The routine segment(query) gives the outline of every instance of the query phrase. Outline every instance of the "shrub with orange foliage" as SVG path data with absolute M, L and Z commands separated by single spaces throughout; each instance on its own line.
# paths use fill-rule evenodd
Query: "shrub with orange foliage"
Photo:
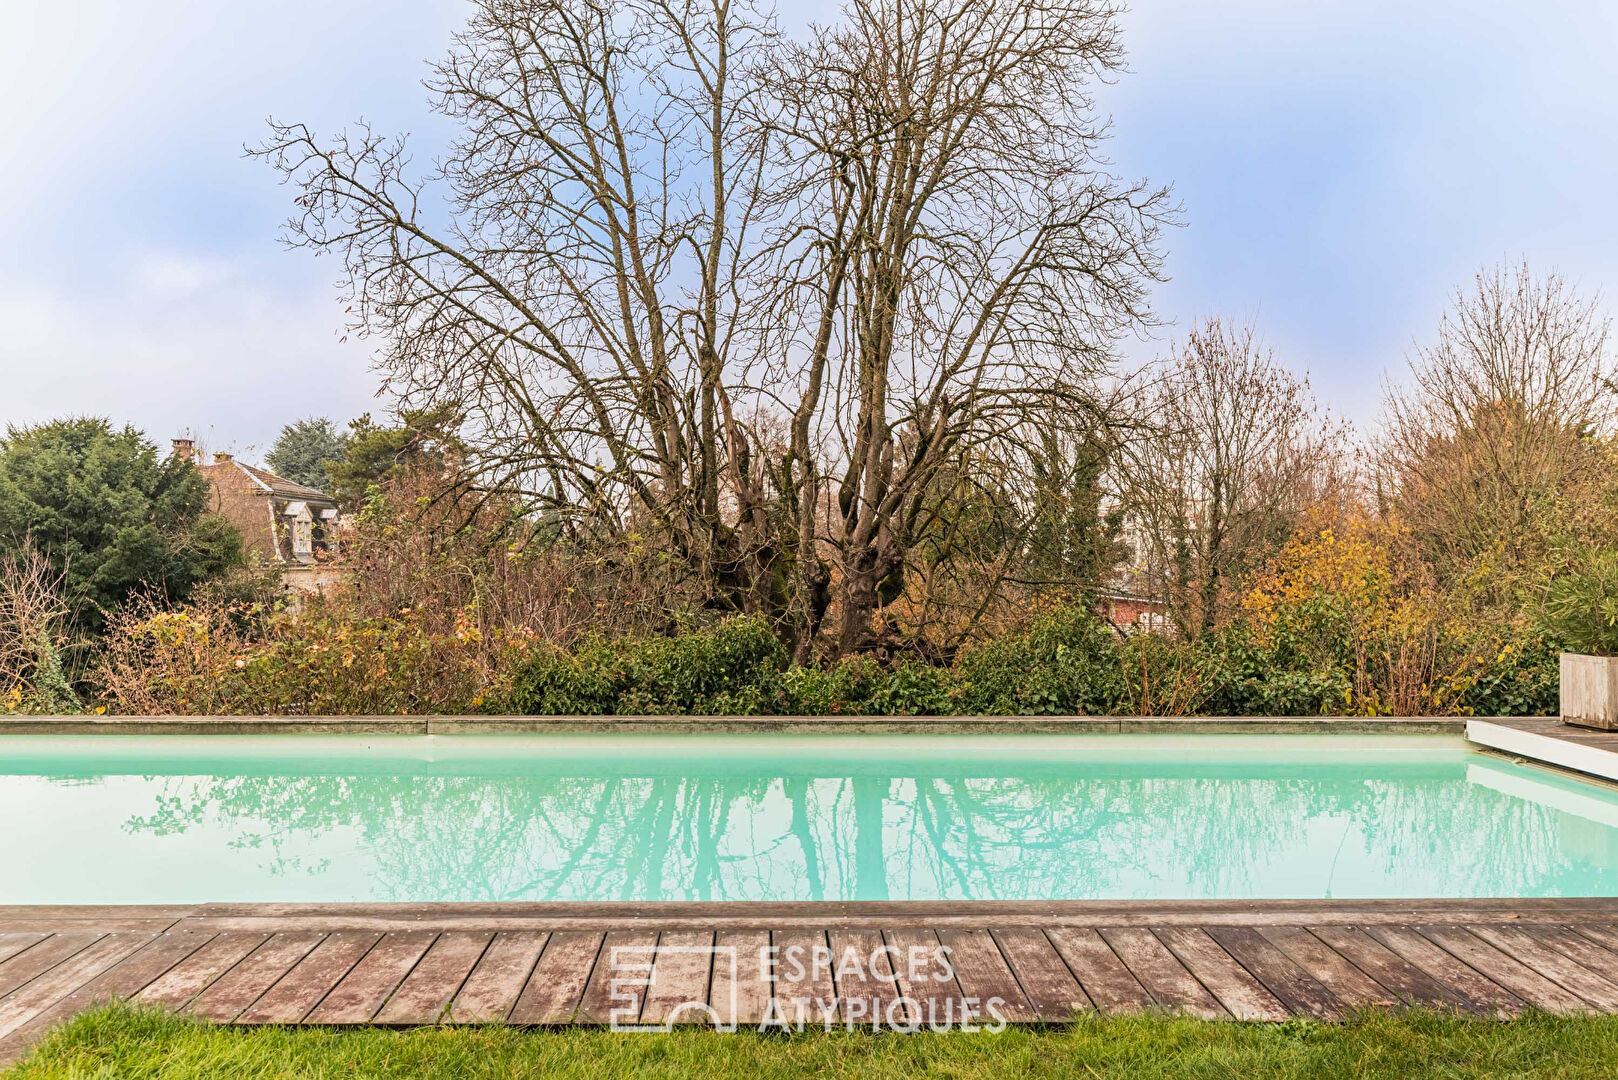
M 169 611 L 149 602 L 120 610 L 110 626 L 97 674 L 102 701 L 108 712 L 141 715 L 388 715 L 475 712 L 527 653 L 527 638 L 504 636 L 492 643 L 464 619 L 447 632 L 431 631 L 420 613 L 406 607 L 385 616 L 363 616 L 334 601 L 316 596 L 297 611 L 208 599 Z
M 1337 672 L 1342 684 L 1343 714 L 1394 715 L 1543 712 L 1554 691 L 1554 650 L 1524 617 L 1486 622 L 1459 612 L 1434 582 L 1407 529 L 1396 518 L 1376 520 L 1358 516 L 1299 531 L 1250 583 L 1241 604 L 1241 617 L 1255 646 L 1267 653 L 1273 666 Z

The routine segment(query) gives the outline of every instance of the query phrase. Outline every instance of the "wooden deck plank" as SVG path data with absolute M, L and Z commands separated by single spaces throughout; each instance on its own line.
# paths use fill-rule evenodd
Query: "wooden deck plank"
M 1252 973 L 1247 970 L 1201 928 L 1167 927 L 1153 932 L 1218 1000 L 1233 1017 L 1242 1020 L 1284 1020 L 1292 1014 Z
M 176 921 L 195 912 L 195 906 L 143 905 L 0 905 L 0 932 L 51 932 L 91 930 L 100 933 L 119 931 L 140 931 L 156 933 L 172 928 Z
M 992 935 L 1041 1021 L 1049 1023 L 1061 1023 L 1094 1006 L 1052 943 L 1043 932 L 1025 928 L 991 929 Z
M 720 1024 L 755 1027 L 765 1020 L 771 996 L 774 991 L 770 933 L 766 930 L 719 931 L 716 935 L 716 947 L 730 952 L 717 954 L 710 991 L 710 1002 Z M 734 957 L 734 968 L 729 960 L 730 955 Z
M 198 905 L 93 904 L 0 904 L 0 920 L 7 924 L 16 922 L 27 923 L 39 920 L 52 920 L 67 919 L 100 923 L 117 923 L 129 918 L 144 920 L 152 918 L 165 918 L 172 921 L 198 913 Z
M 1307 930 L 1300 927 L 1257 927 L 1257 932 L 1350 1007 L 1380 1006 L 1387 1007 L 1397 1004 L 1393 994 Z
M 419 961 L 437 937 L 437 931 L 399 931 L 385 934 L 339 981 L 305 1018 L 304 1023 L 340 1025 L 364 1024 L 370 1022 Z
M 489 945 L 494 935 L 488 932 L 448 931 L 439 936 L 375 1017 L 374 1023 L 385 1025 L 411 1025 L 436 1023 L 448 1019 L 450 1005 Z
M 1156 1007 L 1156 1001 L 1095 928 L 1052 927 L 1045 933 L 1096 1008 L 1103 1014 L 1117 1014 L 1144 1011 Z
M 1618 985 L 1585 967 L 1527 927 L 1484 925 L 1476 925 L 1467 927 L 1474 935 L 1527 966 L 1564 989 L 1573 993 L 1605 1014 L 1618 1011 Z
M 999 922 L 1003 918 L 1035 917 L 1055 925 L 1069 925 L 1068 920 L 1126 916 L 1175 924 L 1224 922 L 1223 915 L 1237 917 L 1240 925 L 1252 921 L 1294 925 L 1299 917 L 1361 917 L 1369 921 L 1402 920 L 1430 910 L 1444 912 L 1453 921 L 1484 913 L 1518 914 L 1524 920 L 1618 924 L 1618 897 L 1480 898 L 1117 900 L 1003 900 L 981 901 L 913 900 L 853 901 L 563 901 L 463 902 L 282 902 L 212 903 L 184 909 L 162 909 L 175 918 L 206 919 L 246 917 L 319 918 L 332 925 L 354 918 L 385 918 L 436 927 L 441 917 L 496 919 L 513 917 L 610 918 L 622 924 L 645 919 L 799 918 L 906 918 L 919 923 L 944 915 Z M 133 909 L 125 906 L 45 905 L 26 908 L 0 906 L 0 917 L 11 919 L 63 917 L 64 913 L 105 922 Z
M 1329 989 L 1254 929 L 1243 927 L 1212 927 L 1207 930 L 1210 937 L 1268 990 L 1290 1013 L 1328 1021 L 1342 1019 L 1348 1006 Z
M 1150 929 L 1134 927 L 1101 928 L 1100 935 L 1143 987 L 1151 994 L 1156 1006 L 1210 1019 L 1228 1018 L 1229 1013 L 1219 1002 Z
M 214 904 L 201 906 L 182 919 L 186 928 L 220 930 L 434 929 L 559 931 L 656 930 L 826 929 L 923 927 L 950 928 L 1088 926 L 1244 925 L 1248 926 L 1379 925 L 1526 921 L 1574 924 L 1618 922 L 1618 898 L 1552 898 L 1542 899 L 1290 900 L 1220 901 L 1043 901 L 721 902 L 691 902 L 336 904 Z M 0 924 L 2 929 L 47 929 L 39 925 Z
M 982 924 L 1033 918 L 1051 925 L 1093 925 L 1097 919 L 1129 919 L 1115 925 L 1228 924 L 1296 925 L 1301 918 L 1331 923 L 1358 918 L 1361 922 L 1411 922 L 1422 913 L 1439 912 L 1445 917 L 1425 919 L 1429 922 L 1506 921 L 1513 914 L 1525 921 L 1618 923 L 1618 897 L 1167 900 L 819 901 L 652 901 L 432 902 L 286 902 L 212 903 L 186 910 L 175 917 L 210 920 L 224 918 L 320 918 L 330 927 L 360 917 L 415 923 L 417 928 L 438 928 L 441 918 L 604 918 L 625 926 L 637 921 L 713 920 L 752 917 L 756 919 L 819 919 L 825 926 L 842 919 L 906 919 L 918 926 L 941 917 L 972 919 Z M 116 906 L 104 909 L 50 906 L 28 909 L 38 918 L 85 910 L 102 921 L 128 909 Z M 0 914 L 18 909 L 0 907 Z
M 1391 992 L 1395 998 L 1405 1003 L 1441 1009 L 1453 1009 L 1482 1014 L 1490 1010 L 1462 998 L 1447 986 L 1410 961 L 1397 954 L 1359 928 L 1342 926 L 1311 927 L 1313 934 Z
M 1569 928 L 1581 935 L 1610 950 L 1618 950 L 1618 925 L 1570 923 Z
M 76 918 L 41 919 L 0 922 L 0 931 L 8 932 L 25 931 L 43 932 L 51 934 L 75 931 L 90 931 L 97 934 L 117 931 L 150 933 L 154 935 L 177 926 L 179 921 L 171 919 L 122 919 L 102 921 Z M 223 927 L 208 928 L 217 933 Z
M 381 935 L 370 931 L 338 930 L 332 932 L 235 1019 L 238 1024 L 293 1024 L 301 1022 L 339 981 L 345 976 L 380 939 Z
M 0 933 L 0 964 L 43 940 L 49 935 L 43 931 L 22 932 L 14 932 Z
M 908 1023 L 908 1014 L 891 956 L 879 931 L 874 929 L 853 930 L 841 929 L 829 932 L 832 970 L 838 1002 L 838 1013 L 844 1025 L 851 1028 L 887 1025 L 891 1014 L 893 1024 L 901 1027 Z
M 883 931 L 884 942 L 897 952 L 894 957 L 896 978 L 914 1012 L 909 1018 L 909 1027 L 923 1030 L 944 1029 L 958 1025 L 963 1014 L 965 996 L 936 931 L 930 928 L 913 927 Z
M 56 965 L 91 945 L 103 935 L 89 931 L 70 931 L 51 935 L 0 964 L 0 997 L 7 995 Z
M 632 1024 L 637 1022 L 644 999 L 645 986 L 655 959 L 657 931 L 612 931 L 607 933 L 598 958 L 580 999 L 575 1022 L 581 1024 Z
M 666 931 L 659 935 L 649 984 L 645 989 L 640 1018 L 642 1024 L 707 1024 L 713 1022 L 706 1009 L 714 960 L 714 934 L 710 932 L 684 931 Z
M 207 942 L 212 935 L 170 930 L 150 937 L 149 941 L 77 990 L 71 996 L 85 1006 L 97 1002 L 131 997 Z
M 272 935 L 228 971 L 217 978 L 186 1005 L 183 1010 L 199 1018 L 220 1022 L 232 1021 L 245 1010 L 320 943 L 325 935 L 310 931 L 296 931 Z
M 262 944 L 270 935 L 259 933 L 227 932 L 215 936 L 142 990 L 135 999 L 142 1004 L 157 1005 L 174 1010 L 180 1009 Z
M 1546 1011 L 1561 1014 L 1576 1014 L 1590 1011 L 1590 1007 L 1584 1000 L 1478 937 L 1465 927 L 1450 925 L 1414 927 L 1418 932 L 1454 956 L 1519 997 Z
M 572 1023 L 577 1013 L 581 999 L 604 945 L 605 934 L 596 932 L 563 931 L 551 934 L 529 978 L 508 1018 L 509 1023 L 528 1025 L 550 1025 Z
M 96 1004 L 114 999 L 130 997 L 208 940 L 212 935 L 172 930 L 160 934 L 65 997 L 60 999 L 0 1039 L 0 1065 L 18 1058 L 52 1026 Z
M 971 1024 L 996 1023 L 999 1019 L 1009 1023 L 1031 1023 L 1040 1020 L 1040 1013 L 1029 1000 L 997 944 L 987 930 L 965 930 L 945 929 L 937 932 L 941 944 L 950 951 L 951 962 L 963 996 L 963 1007 L 972 1011 Z M 994 1012 L 989 1012 L 990 1002 L 1000 1002 Z
M 549 936 L 546 932 L 508 931 L 497 933 L 462 986 L 450 1008 L 449 1017 L 454 1023 L 480 1023 L 504 1021 L 512 1010 L 539 958 Z
M 1468 1008 L 1505 1018 L 1520 1014 L 1527 1006 L 1522 1000 L 1409 927 L 1365 927 L 1365 933 L 1391 951 L 1431 976 L 1450 991 L 1455 999 L 1467 1003 Z
M 82 986 L 155 937 L 151 932 L 118 931 L 106 935 L 57 964 L 0 1000 L 0 1038 L 4 1037 Z
M 824 1026 L 835 1022 L 837 1015 L 837 992 L 832 970 L 832 955 L 827 934 L 824 930 L 772 931 L 772 942 L 776 950 L 774 989 L 777 1009 L 775 1019 L 789 1026 Z
M 1585 967 L 1611 981 L 1618 982 L 1618 952 L 1602 946 L 1566 927 L 1536 924 L 1525 928 L 1547 944 L 1559 950 Z
M 0 1059 L 95 999 L 130 995 L 213 1020 L 257 1023 L 605 1022 L 615 1006 L 632 1006 L 619 1018 L 656 1025 L 676 1003 L 706 998 L 720 1021 L 754 1026 L 770 1015 L 772 990 L 788 1001 L 783 1019 L 796 1022 L 790 1000 L 803 997 L 805 1024 L 869 1024 L 877 1010 L 907 994 L 921 1002 L 920 1022 L 960 1024 L 964 999 L 1003 998 L 1010 1022 L 1057 1021 L 1092 1005 L 1108 1013 L 1161 1006 L 1206 1016 L 1340 1018 L 1352 1007 L 1407 1002 L 1509 1016 L 1531 1006 L 1558 1012 L 1618 1012 L 1618 902 L 1520 903 L 1523 918 L 1505 918 L 1506 901 L 1364 904 L 1372 919 L 1305 926 L 1299 921 L 1310 909 L 1339 919 L 1357 910 L 1348 904 L 1285 909 L 1279 921 L 1259 921 L 1267 905 L 1214 904 L 1204 929 L 1187 919 L 1198 906 L 1141 904 L 1120 925 L 1092 926 L 1094 907 L 1072 922 L 1058 904 L 1041 920 L 1016 907 L 1010 917 L 967 920 L 966 909 L 937 904 L 941 918 L 900 920 L 901 904 L 858 926 L 850 914 L 858 905 L 786 905 L 785 925 L 731 927 L 751 905 L 707 905 L 723 917 L 690 927 L 657 904 L 629 905 L 611 932 L 616 947 L 640 944 L 649 963 L 612 972 L 603 960 L 608 931 L 543 929 L 556 921 L 518 905 L 489 905 L 498 915 L 477 926 L 478 905 L 365 905 L 358 921 L 376 919 L 390 931 L 343 929 L 349 918 L 313 922 L 305 905 L 216 935 L 219 919 L 185 916 L 164 932 L 121 930 L 139 937 L 120 955 L 94 920 L 39 911 L 40 926 L 0 929 Z M 891 946 L 901 953 L 892 979 L 870 970 L 870 957 Z M 770 949 L 797 945 L 796 963 L 754 971 Z M 943 981 L 931 980 L 926 957 L 947 949 L 952 967 Z M 738 948 L 739 967 L 709 965 L 710 945 Z M 701 960 L 690 961 L 654 950 L 653 945 L 702 947 Z M 911 975 L 906 962 L 911 948 L 920 950 L 923 970 Z M 1455 916 L 1443 922 L 1410 917 L 1435 910 Z M 108 909 L 109 927 L 132 922 Z M 445 931 L 443 908 L 462 921 Z M 574 906 L 606 912 L 613 905 Z M 857 964 L 841 963 L 850 948 Z

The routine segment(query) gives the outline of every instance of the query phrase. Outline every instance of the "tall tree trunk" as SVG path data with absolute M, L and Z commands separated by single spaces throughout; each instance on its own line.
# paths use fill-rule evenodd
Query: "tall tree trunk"
M 1199 637 L 1212 631 L 1215 619 L 1215 610 L 1221 585 L 1226 523 L 1224 477 L 1216 470 L 1212 483 L 1206 553 L 1201 590 L 1199 621 Z
M 877 589 L 878 577 L 872 568 L 850 568 L 843 581 L 839 628 L 839 655 L 850 655 L 864 650 L 869 643 L 872 623 L 877 605 Z

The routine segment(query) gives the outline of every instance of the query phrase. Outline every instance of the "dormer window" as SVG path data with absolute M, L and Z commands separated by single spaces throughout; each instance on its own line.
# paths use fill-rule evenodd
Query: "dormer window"
M 293 557 L 299 561 L 313 561 L 313 518 L 307 503 L 303 501 L 295 501 L 288 503 L 282 515 L 290 519 L 290 528 Z

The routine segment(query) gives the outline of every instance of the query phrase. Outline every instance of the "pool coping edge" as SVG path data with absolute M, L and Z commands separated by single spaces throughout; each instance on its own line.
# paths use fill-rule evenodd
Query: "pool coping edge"
M 235 716 L 145 717 L 135 716 L 0 716 L 0 734 L 57 735 L 257 735 L 290 734 L 436 735 L 523 734 L 917 734 L 1383 734 L 1462 735 L 1469 729 L 1467 717 L 1147 717 L 1091 716 L 828 717 L 512 716 L 345 717 Z
M 0 931 L 135 930 L 270 932 L 311 929 L 376 931 L 481 929 L 491 931 L 641 929 L 747 929 L 761 926 L 845 928 L 922 925 L 963 928 L 1036 926 L 1113 927 L 1151 925 L 1220 926 L 1266 925 L 1339 926 L 1466 922 L 1618 923 L 1618 897 L 1384 898 L 1358 899 L 961 901 L 719 901 L 323 903 L 263 902 L 259 903 L 207 902 L 188 905 L 0 905 Z

